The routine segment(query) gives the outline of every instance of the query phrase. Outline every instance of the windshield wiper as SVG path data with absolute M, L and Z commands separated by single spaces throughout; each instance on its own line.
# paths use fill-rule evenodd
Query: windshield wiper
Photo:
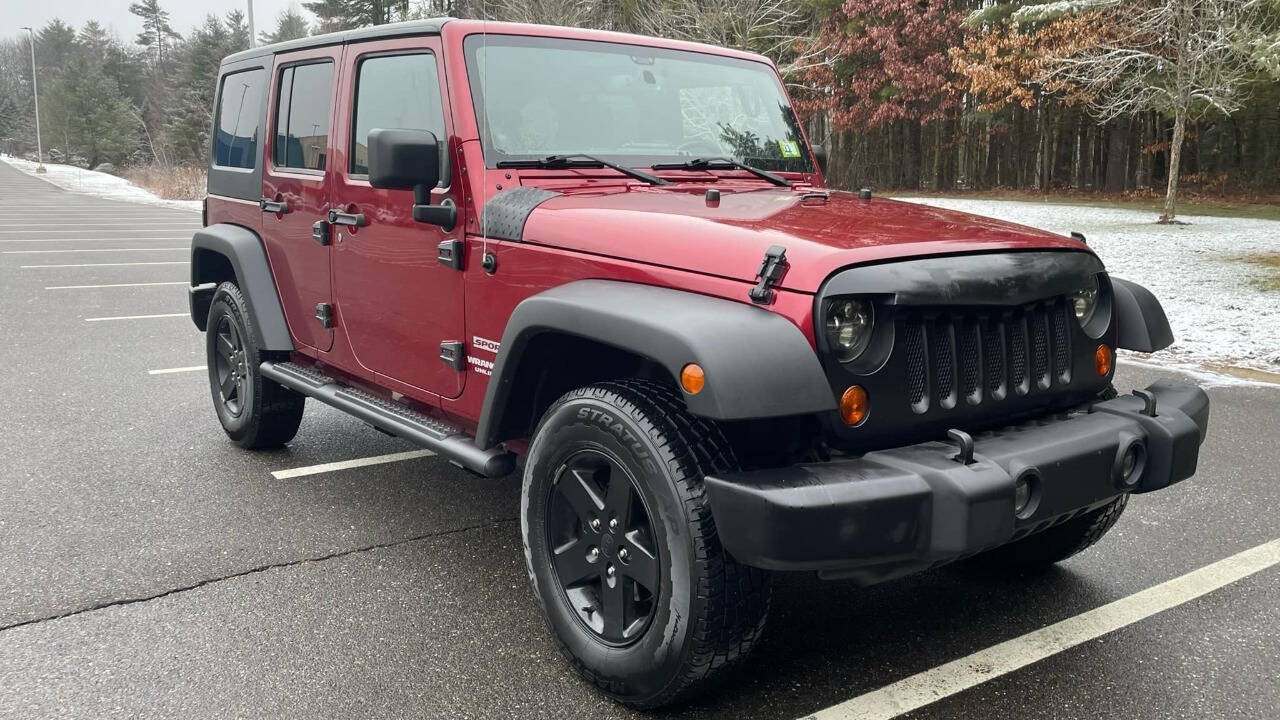
M 509 160 L 496 163 L 497 168 L 536 168 L 541 169 L 566 168 L 576 166 L 594 166 L 606 167 L 617 171 L 629 177 L 654 185 L 670 185 L 669 181 L 642 171 L 631 168 L 586 154 L 575 153 L 569 154 L 549 155 L 540 159 L 524 160 Z
M 671 169 L 707 170 L 715 166 L 728 166 L 743 170 L 769 182 L 782 187 L 791 187 L 792 183 L 784 178 L 764 170 L 753 167 L 728 157 L 699 157 L 680 163 L 656 164 L 651 167 L 656 170 Z

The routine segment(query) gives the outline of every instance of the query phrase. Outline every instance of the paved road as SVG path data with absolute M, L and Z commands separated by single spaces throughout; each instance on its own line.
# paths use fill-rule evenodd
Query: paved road
M 324 406 L 309 404 L 300 436 L 283 451 L 250 454 L 229 445 L 216 423 L 202 371 L 149 372 L 202 365 L 202 339 L 185 317 L 92 320 L 185 312 L 186 244 L 199 219 L 194 213 L 98 200 L 64 192 L 0 165 L 0 451 L 0 717 L 241 717 L 618 718 L 634 716 L 578 683 L 547 638 L 528 590 L 519 549 L 516 482 L 479 480 L 432 457 L 276 480 L 270 472 L 412 449 Z M 1280 390 L 1256 387 L 1213 387 L 1212 431 L 1197 477 L 1170 491 L 1135 498 L 1120 524 L 1099 546 L 1045 575 L 1012 579 L 956 566 L 866 590 L 798 575 L 778 577 L 769 633 L 744 673 L 715 698 L 660 715 L 675 718 L 795 718 L 1118 599 L 1280 536 Z M 1271 567 L 1220 590 L 913 712 L 917 718 L 1273 718 L 1280 714 L 1280 567 Z M 1159 373 L 1123 366 L 1119 385 L 1142 386 Z

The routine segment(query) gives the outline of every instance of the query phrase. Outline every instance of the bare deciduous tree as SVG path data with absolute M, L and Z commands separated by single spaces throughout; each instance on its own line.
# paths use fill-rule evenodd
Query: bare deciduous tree
M 825 59 L 828 50 L 814 42 L 816 24 L 812 4 L 787 0 L 639 0 L 634 14 L 636 31 L 645 34 L 735 48 L 761 53 L 775 59 L 784 75 L 800 70 Z
M 494 20 L 578 27 L 605 27 L 605 3 L 594 0 L 474 0 L 470 6 L 480 17 Z
M 1156 111 L 1174 118 L 1165 204 L 1161 222 L 1174 222 L 1178 187 L 1178 174 L 1187 123 L 1210 111 L 1228 115 L 1236 111 L 1244 100 L 1244 89 L 1256 71 L 1256 59 L 1250 48 L 1258 33 L 1253 18 L 1258 3 L 1252 0 L 1134 0 L 1115 8 L 1117 31 L 1108 39 L 1051 63 L 1045 79 L 1048 83 L 1075 86 L 1088 98 L 1096 114 L 1103 121 L 1132 116 L 1144 111 Z M 1095 5 L 1115 5 L 1107 0 L 1098 0 Z

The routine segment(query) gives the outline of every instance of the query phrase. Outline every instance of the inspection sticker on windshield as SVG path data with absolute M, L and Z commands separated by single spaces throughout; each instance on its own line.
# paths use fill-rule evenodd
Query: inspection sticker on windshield
M 796 158 L 801 157 L 800 148 L 798 142 L 786 140 L 779 140 L 778 143 L 782 156 L 786 158 Z

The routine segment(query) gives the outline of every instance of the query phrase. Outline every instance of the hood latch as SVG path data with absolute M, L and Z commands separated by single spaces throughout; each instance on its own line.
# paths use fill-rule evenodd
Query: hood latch
M 775 245 L 768 248 L 757 272 L 758 282 L 756 286 L 749 291 L 749 296 L 753 303 L 760 304 L 769 304 L 773 302 L 776 293 L 772 288 L 781 282 L 789 267 L 786 257 L 786 247 Z

